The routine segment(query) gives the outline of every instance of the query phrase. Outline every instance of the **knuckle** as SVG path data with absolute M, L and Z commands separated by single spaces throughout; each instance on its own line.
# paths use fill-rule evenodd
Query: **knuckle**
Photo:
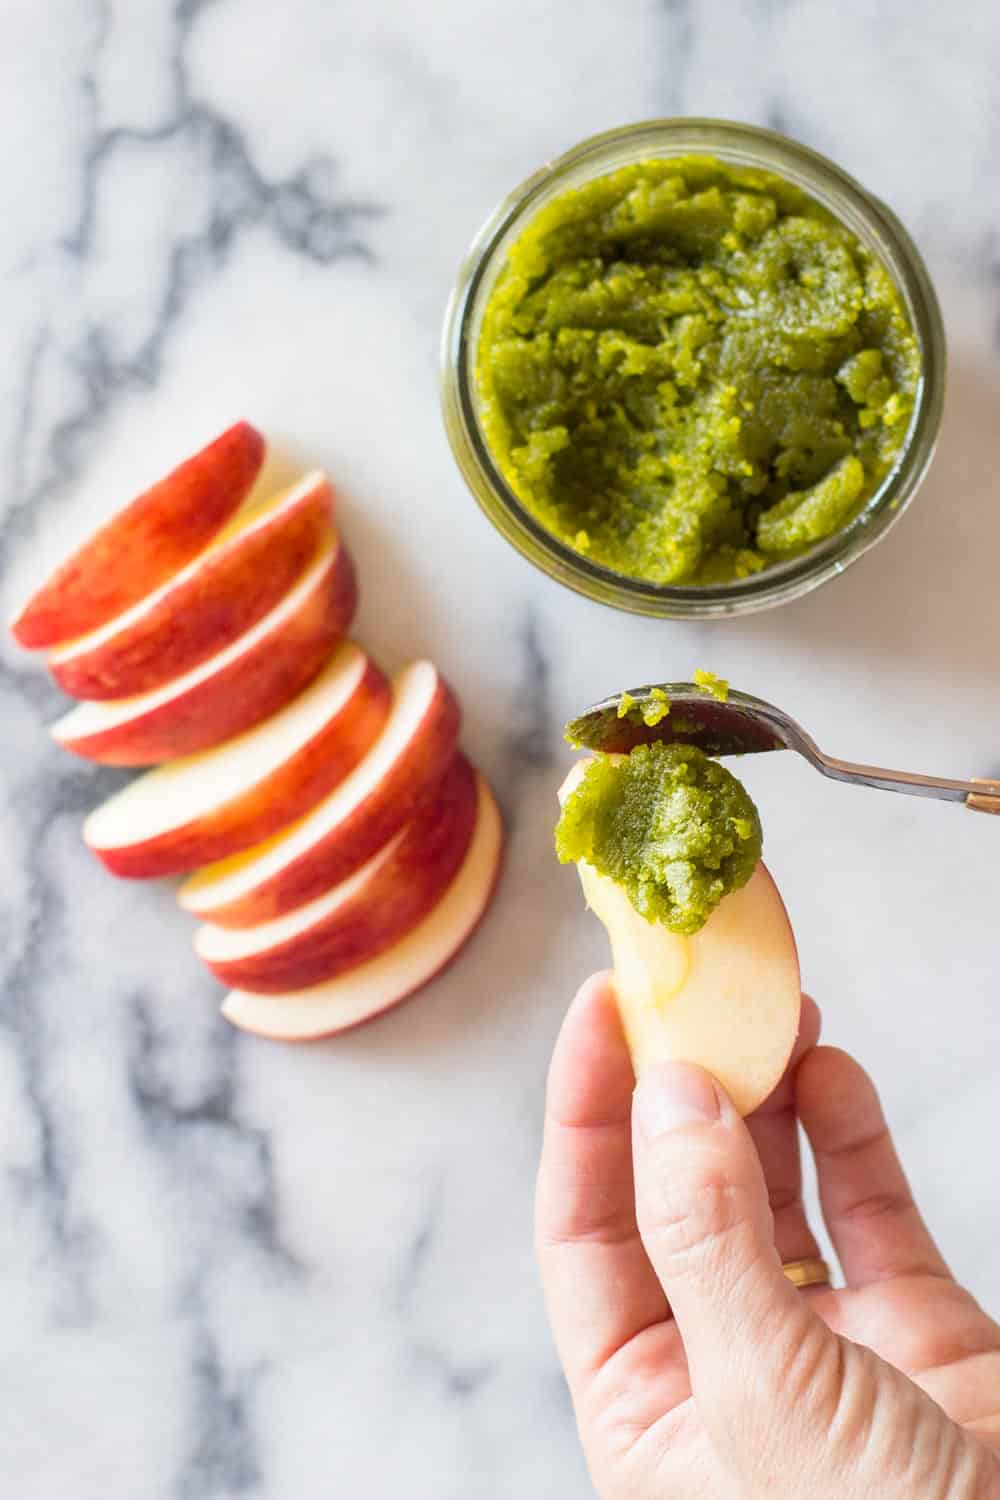
M 845 1205 L 840 1215 L 844 1221 L 860 1225 L 864 1225 L 881 1220 L 903 1217 L 913 1210 L 912 1200 L 907 1193 L 902 1191 L 887 1190 L 871 1192 L 855 1199 Z
M 535 1233 L 535 1253 L 543 1256 L 547 1251 L 580 1244 L 592 1244 L 612 1247 L 627 1244 L 636 1238 L 635 1226 L 623 1220 L 618 1208 L 602 1209 L 599 1204 L 592 1210 L 579 1212 L 538 1226 Z
M 778 1215 L 786 1213 L 800 1205 L 802 1200 L 801 1191 L 797 1185 L 777 1184 L 769 1188 L 768 1194 L 770 1207 L 773 1214 Z
M 921 1376 L 986 1356 L 1000 1356 L 1000 1327 L 987 1316 L 968 1292 L 956 1284 L 941 1282 L 933 1288 L 936 1316 L 913 1328 L 910 1339 L 905 1347 L 905 1369 L 913 1377 Z
M 675 1274 L 691 1271 L 723 1253 L 733 1237 L 746 1227 L 748 1212 L 745 1191 L 722 1171 L 709 1168 L 698 1172 L 673 1172 L 662 1176 L 654 1183 L 640 1220 L 644 1238 L 654 1245 L 659 1261 L 669 1263 Z

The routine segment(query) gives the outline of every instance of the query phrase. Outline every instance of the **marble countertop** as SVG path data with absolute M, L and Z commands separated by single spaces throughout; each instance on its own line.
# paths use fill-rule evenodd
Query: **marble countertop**
M 350 1492 L 374 1500 L 474 1500 L 591 1494 L 546 1325 L 530 1247 L 531 1194 L 547 1055 L 572 987 L 604 958 L 602 935 L 549 851 L 554 791 L 566 760 L 559 727 L 572 710 L 623 683 L 711 668 L 792 709 L 835 754 L 955 774 L 999 773 L 1000 531 L 1000 14 L 992 0 L 968 0 L 960 20 L 934 0 L 626 0 L 434 0 L 434 4 L 245 0 L 19 0 L 5 12 L 0 97 L 2 592 L 4 607 L 150 469 L 238 414 L 262 424 L 288 453 L 331 470 L 364 585 L 358 635 L 391 666 L 417 651 L 435 658 L 465 697 L 467 747 L 494 780 L 511 826 L 510 861 L 494 915 L 456 968 L 411 1006 L 340 1042 L 287 1050 L 237 1036 L 217 1016 L 220 992 L 196 962 L 169 888 L 115 884 L 81 847 L 80 818 L 116 779 L 56 752 L 43 731 L 60 706 L 40 667 L 4 643 L 0 657 L 3 878 L 0 1037 L 0 1474 L 31 1500 L 313 1500 Z M 536 575 L 480 518 L 452 464 L 437 410 L 436 347 L 444 303 L 463 248 L 496 200 L 542 160 L 595 129 L 666 112 L 718 114 L 771 124 L 832 155 L 898 209 L 925 251 L 943 299 L 952 360 L 941 450 L 923 493 L 890 541 L 809 600 L 742 623 L 683 626 L 609 614 Z M 827 1037 L 858 1052 L 878 1078 L 918 1192 L 957 1272 L 1000 1311 L 996 897 L 1000 826 L 949 806 L 849 790 L 774 756 L 747 768 L 800 941 L 805 981 L 825 1007 Z

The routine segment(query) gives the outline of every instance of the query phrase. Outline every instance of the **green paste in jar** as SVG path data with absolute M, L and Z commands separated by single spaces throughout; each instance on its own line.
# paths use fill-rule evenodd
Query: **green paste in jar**
M 611 570 L 655 584 L 705 585 L 741 578 L 806 549 L 844 526 L 876 491 L 904 444 L 921 372 L 919 348 L 898 289 L 881 263 L 850 230 L 802 190 L 771 174 L 690 155 L 630 165 L 559 195 L 536 215 L 513 244 L 484 310 L 476 362 L 482 433 L 500 471 L 524 506 L 564 543 Z
M 580 782 L 567 798 L 556 829 L 556 849 L 561 862 L 584 860 L 623 888 L 637 911 L 648 921 L 661 922 L 673 931 L 689 935 L 699 930 L 727 893 L 747 884 L 761 856 L 762 838 L 760 819 L 752 799 L 734 775 L 695 746 L 660 741 L 636 747 L 626 756 L 598 755 L 587 764 Z

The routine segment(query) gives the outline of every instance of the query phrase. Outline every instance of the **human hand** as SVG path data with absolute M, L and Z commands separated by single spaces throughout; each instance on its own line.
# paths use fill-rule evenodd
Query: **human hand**
M 1000 1495 L 1000 1329 L 953 1279 L 914 1206 L 870 1079 L 846 1053 L 816 1046 L 820 1016 L 806 1000 L 799 1042 L 786 1077 L 770 1099 L 745 1123 L 707 1072 L 683 1063 L 651 1068 L 636 1089 L 607 975 L 583 986 L 566 1019 L 551 1067 L 536 1214 L 538 1248 L 549 1312 L 593 1479 L 604 1500 L 802 1500 L 996 1500 Z M 816 1157 L 823 1214 L 847 1281 L 846 1288 L 795 1290 L 780 1265 L 819 1254 L 802 1205 L 797 1117 Z

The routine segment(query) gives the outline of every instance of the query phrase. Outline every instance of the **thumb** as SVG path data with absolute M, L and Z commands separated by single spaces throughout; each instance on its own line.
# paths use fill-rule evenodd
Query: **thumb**
M 786 1451 L 828 1373 L 836 1379 L 837 1340 L 781 1271 L 764 1174 L 749 1132 L 726 1094 L 709 1073 L 691 1064 L 677 1062 L 654 1065 L 644 1072 L 634 1094 L 633 1142 L 637 1221 L 646 1252 L 666 1293 L 682 1337 L 698 1412 L 719 1451 L 746 1479 L 792 1457 Z M 772 1451 L 779 1433 L 783 1453 Z M 774 1420 L 781 1410 L 788 1414 L 787 1422 Z

